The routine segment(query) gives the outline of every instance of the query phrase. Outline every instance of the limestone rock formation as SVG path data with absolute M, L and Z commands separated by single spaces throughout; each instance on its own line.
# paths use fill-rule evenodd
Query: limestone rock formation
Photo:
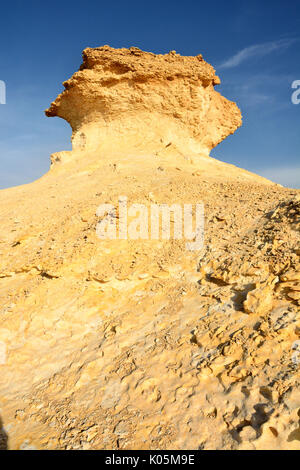
M 66 85 L 66 89 L 46 113 L 67 118 L 73 129 L 73 151 L 53 154 L 51 171 L 34 183 L 1 191 L 0 262 L 0 448 L 29 449 L 300 449 L 300 317 L 300 206 L 299 191 L 282 187 L 251 173 L 208 157 L 209 150 L 241 124 L 238 108 L 213 90 L 218 80 L 212 67 L 201 58 L 181 57 L 173 53 L 162 56 L 131 49 L 114 50 L 106 47 L 85 50 L 83 66 Z M 99 205 L 110 204 L 117 207 L 121 196 L 126 196 L 129 205 L 142 204 L 149 210 L 153 204 L 204 204 L 205 223 L 204 246 L 197 251 L 187 251 L 185 239 L 98 239 Z M 112 218 L 119 223 L 122 215 L 116 211 Z M 135 218 L 128 210 L 128 222 Z
M 129 49 L 114 49 L 107 46 L 96 48 L 88 48 L 83 51 L 83 62 L 79 71 L 74 74 L 72 78 L 64 82 L 65 91 L 54 101 L 46 112 L 46 116 L 58 116 L 68 121 L 73 129 L 73 149 L 92 150 L 120 148 L 132 152 L 154 152 L 160 149 L 163 143 L 172 145 L 172 151 L 190 156 L 194 154 L 208 155 L 213 148 L 241 125 L 241 114 L 235 103 L 229 101 L 214 90 L 214 86 L 220 83 L 213 67 L 204 61 L 201 55 L 194 57 L 182 57 L 174 51 L 164 55 L 156 55 L 133 47 Z

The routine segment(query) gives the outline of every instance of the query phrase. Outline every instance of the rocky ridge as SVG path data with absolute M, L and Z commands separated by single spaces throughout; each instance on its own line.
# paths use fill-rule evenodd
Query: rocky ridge
M 183 58 L 172 53 L 159 57 L 136 49 L 115 51 L 106 47 L 85 50 L 83 66 L 48 112 L 67 118 L 73 127 L 74 151 L 54 154 L 50 172 L 34 183 L 1 191 L 0 263 L 0 447 L 15 449 L 300 449 L 299 357 L 300 353 L 299 284 L 300 280 L 299 191 L 282 187 L 258 176 L 208 157 L 210 147 L 240 123 L 236 106 L 216 96 L 213 87 L 217 82 L 214 70 L 200 58 Z M 201 252 L 186 251 L 185 240 L 99 240 L 96 233 L 98 205 L 108 203 L 117 206 L 120 195 L 127 196 L 128 204 L 203 203 L 205 212 L 205 241 Z M 132 132 L 135 114 L 141 113 L 135 101 L 156 107 L 154 97 L 164 81 L 172 83 L 172 93 L 167 86 L 162 103 L 156 110 L 161 123 L 165 119 L 185 128 L 182 134 L 168 134 L 169 125 L 151 131 L 143 126 L 139 128 L 144 140 Z M 201 121 L 199 135 L 193 113 L 179 118 L 169 115 L 174 106 L 184 110 L 186 104 L 168 103 L 173 93 L 187 97 L 194 86 L 211 101 L 211 113 L 218 113 L 219 120 Z M 78 136 L 83 132 L 86 137 L 84 145 L 78 149 Z M 129 86 L 136 99 L 129 101 Z M 90 114 L 95 105 L 96 121 Z M 135 89 L 137 76 L 141 81 Z

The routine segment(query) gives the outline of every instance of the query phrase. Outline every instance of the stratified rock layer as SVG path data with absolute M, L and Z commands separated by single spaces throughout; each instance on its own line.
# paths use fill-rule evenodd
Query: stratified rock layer
M 114 49 L 107 46 L 97 48 L 88 48 L 83 51 L 83 63 L 79 71 L 64 83 L 66 90 L 54 101 L 46 112 L 46 116 L 58 116 L 68 121 L 73 129 L 73 149 L 97 150 L 97 148 L 120 148 L 143 152 L 148 151 L 154 152 L 160 148 L 162 143 L 171 144 L 174 153 L 181 152 L 185 155 L 193 153 L 207 155 L 213 148 L 241 125 L 241 114 L 235 103 L 229 101 L 214 90 L 214 86 L 220 83 L 213 67 L 203 60 L 201 55 L 194 57 L 184 57 L 172 51 L 164 56 L 142 51 L 137 48 L 123 49 Z

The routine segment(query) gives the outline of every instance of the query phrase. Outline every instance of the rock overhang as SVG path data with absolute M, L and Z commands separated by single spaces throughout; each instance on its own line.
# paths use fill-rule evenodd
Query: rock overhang
M 133 150 L 137 148 L 153 152 L 163 142 L 173 142 L 172 150 L 176 153 L 209 155 L 210 151 L 242 124 L 240 111 L 236 104 L 226 99 L 213 88 L 221 82 L 214 68 L 203 59 L 202 55 L 186 57 L 171 51 L 166 54 L 157 54 L 142 51 L 136 47 L 117 49 L 106 46 L 95 48 L 86 48 L 83 52 L 83 62 L 78 71 L 68 80 L 63 83 L 65 89 L 45 112 L 47 116 L 58 116 L 69 122 L 73 132 L 72 141 L 74 150 L 96 150 L 107 141 L 116 143 L 119 147 Z

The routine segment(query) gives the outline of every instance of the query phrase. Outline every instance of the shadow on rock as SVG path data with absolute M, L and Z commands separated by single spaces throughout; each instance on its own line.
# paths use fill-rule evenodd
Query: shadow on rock
M 1 417 L 0 418 L 0 450 L 7 450 L 8 448 L 8 436 L 3 427 L 3 425 Z

